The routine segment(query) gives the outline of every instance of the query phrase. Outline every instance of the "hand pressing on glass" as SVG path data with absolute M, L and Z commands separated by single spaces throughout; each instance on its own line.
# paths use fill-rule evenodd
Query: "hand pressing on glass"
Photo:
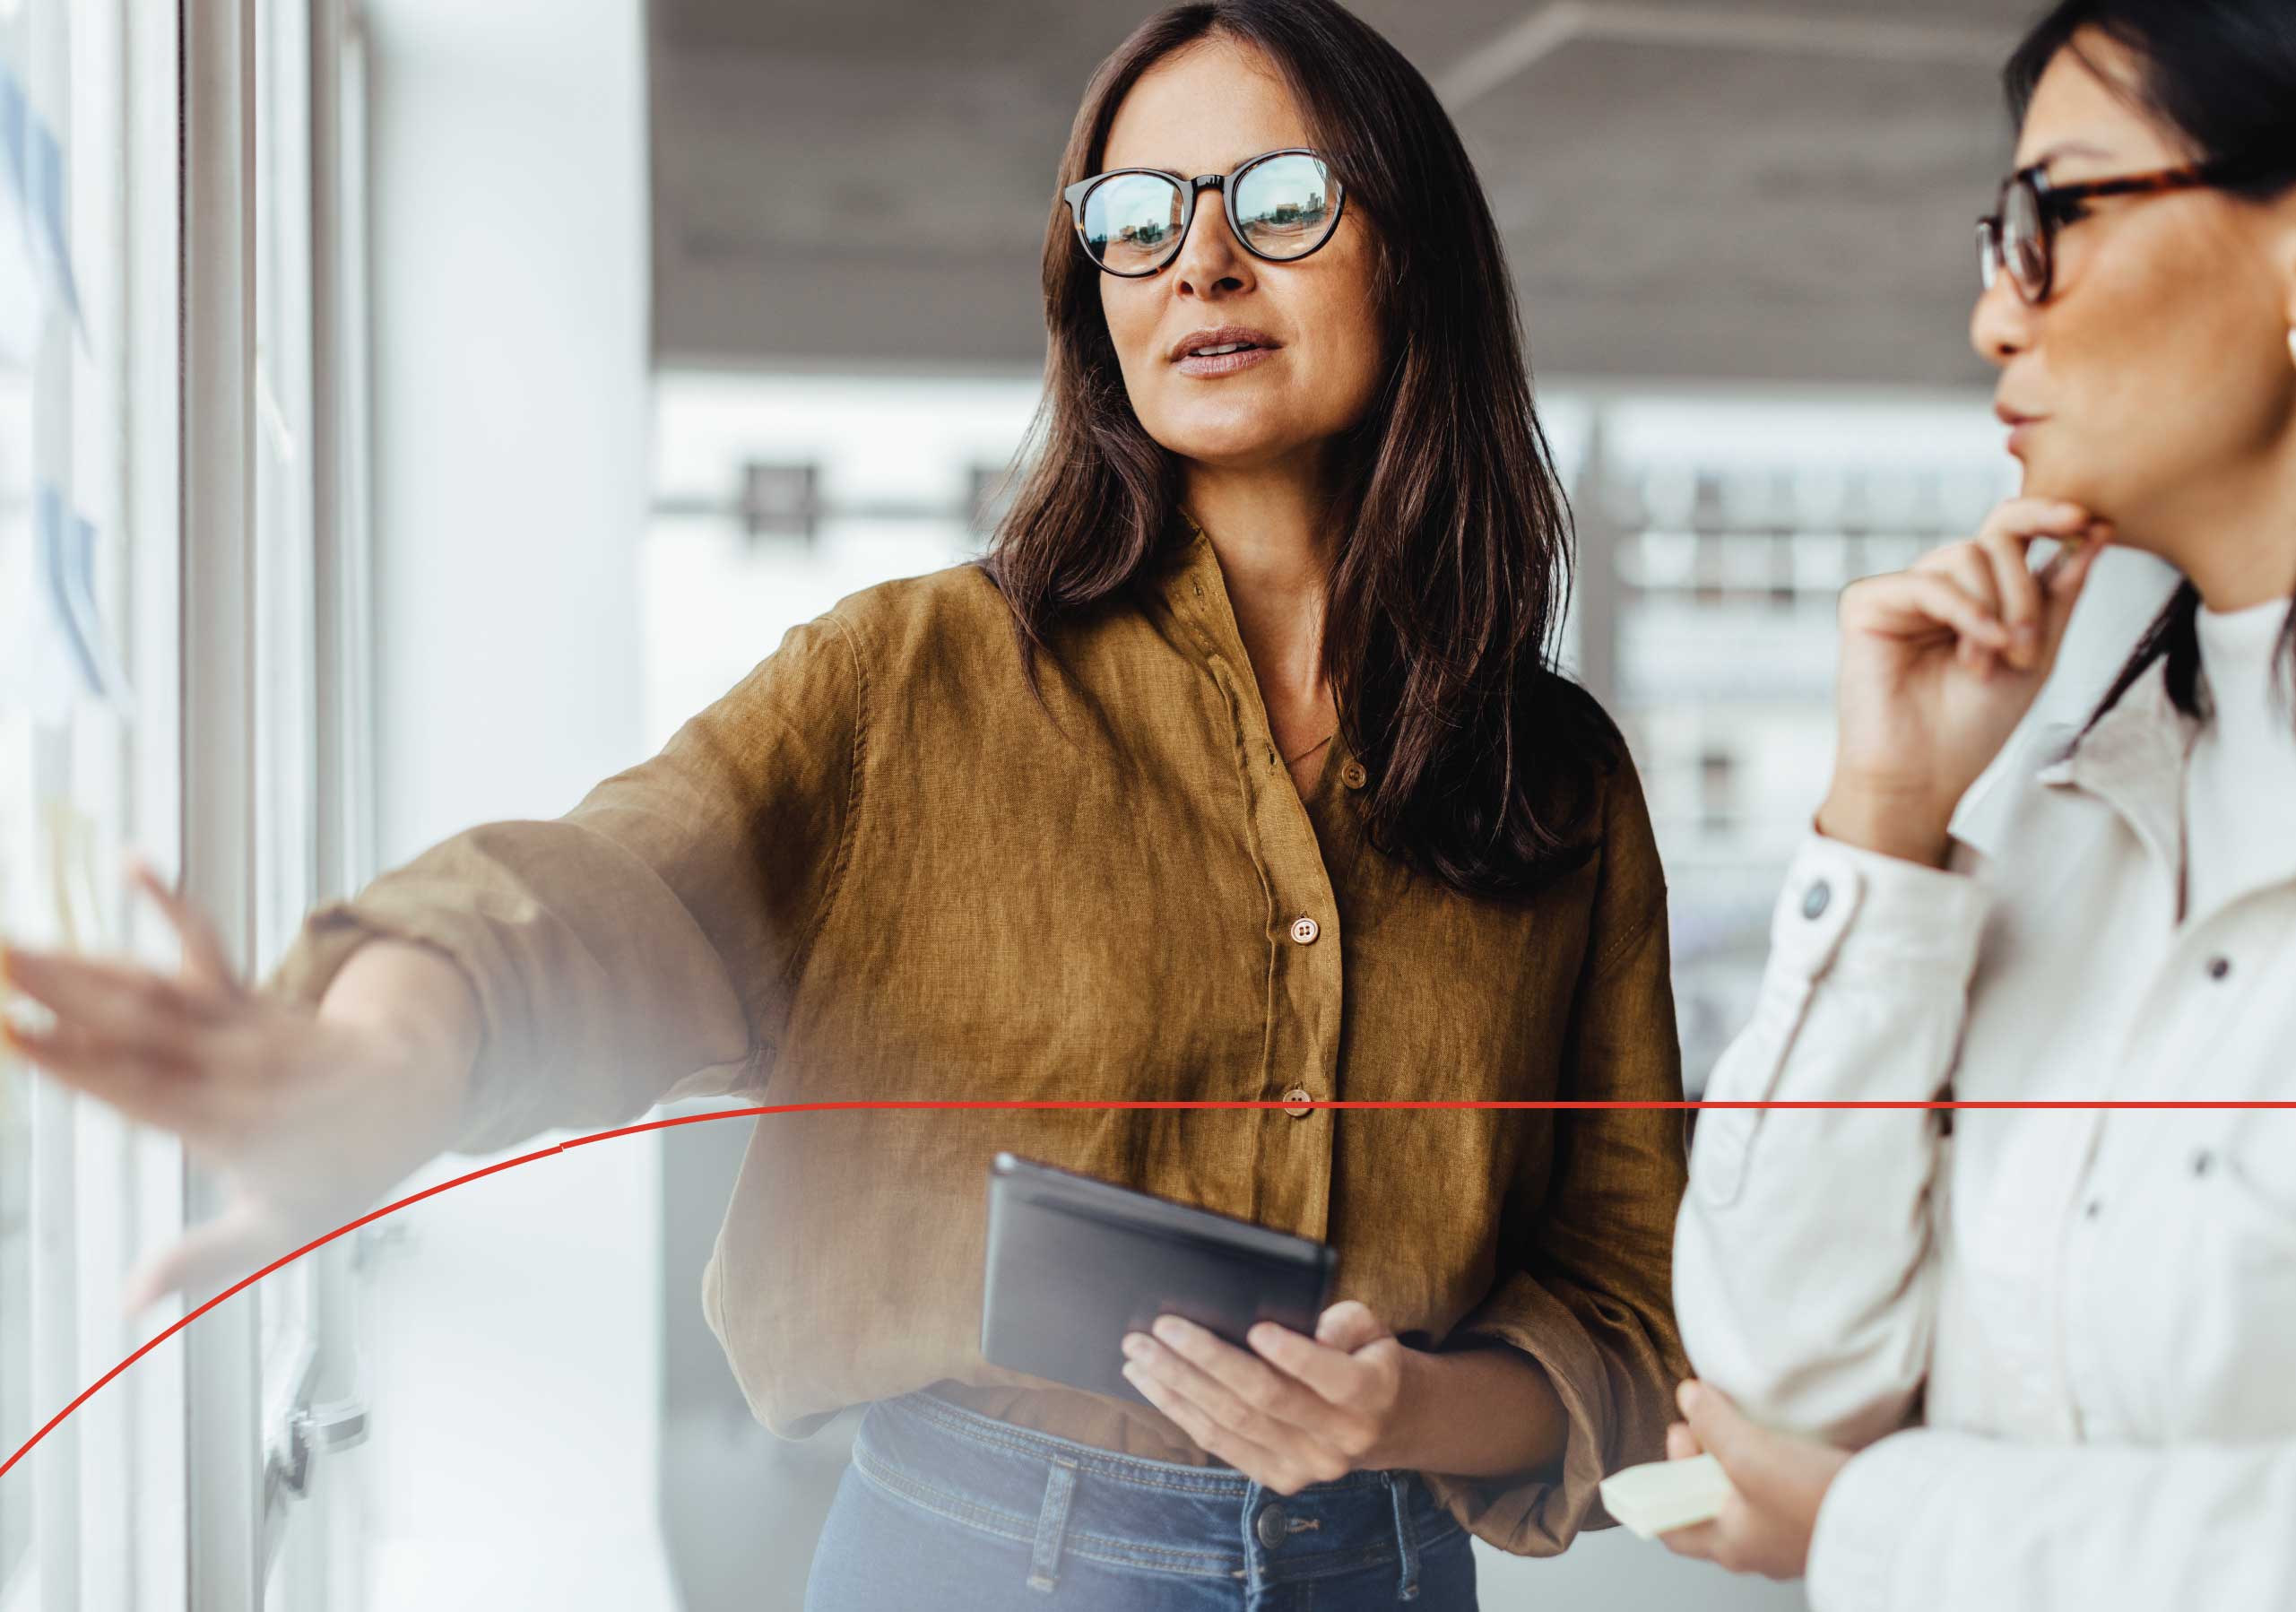
M 0 947 L 0 981 L 48 1010 L 53 1022 L 38 1027 L 0 1017 L 0 1036 L 22 1058 L 135 1121 L 176 1133 L 194 1159 L 220 1172 L 229 1187 L 224 1210 L 136 1268 L 123 1296 L 131 1313 L 174 1291 L 200 1297 L 365 1212 L 386 1190 L 453 1143 L 480 1036 L 479 1005 L 459 970 L 422 947 L 373 941 L 351 955 L 316 1011 L 264 996 L 241 983 L 207 919 L 140 862 L 129 877 L 163 911 L 181 941 L 181 966 L 172 974 L 126 962 Z

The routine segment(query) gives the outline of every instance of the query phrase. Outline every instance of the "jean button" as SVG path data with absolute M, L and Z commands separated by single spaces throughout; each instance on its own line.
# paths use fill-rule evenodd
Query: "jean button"
M 1277 1548 L 1287 1536 L 1287 1517 L 1281 1505 L 1271 1504 L 1262 1508 L 1256 1518 L 1254 1527 L 1255 1535 L 1262 1547 L 1271 1550 Z

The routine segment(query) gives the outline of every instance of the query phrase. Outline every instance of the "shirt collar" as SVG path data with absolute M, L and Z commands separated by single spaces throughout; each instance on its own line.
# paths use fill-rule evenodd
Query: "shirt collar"
M 1163 599 L 1170 608 L 1216 639 L 1233 638 L 1240 649 L 1240 637 L 1226 597 L 1225 578 L 1210 539 L 1183 512 L 1175 510 L 1166 541 L 1166 556 L 1160 581 Z
M 2149 667 L 2101 717 L 2036 776 L 2040 784 L 2090 793 L 2119 813 L 2157 862 L 2175 876 L 2183 863 L 2183 781 L 2185 759 L 2199 724 L 2177 708 L 2168 691 L 2166 662 L 2161 659 Z
M 1217 555 L 1209 535 L 1182 510 L 1175 509 L 1157 590 L 1165 606 L 1181 623 L 1196 635 L 1200 654 L 1226 662 L 1235 676 L 1248 679 L 1252 676 Z M 1369 773 L 1346 743 L 1344 728 L 1331 739 L 1321 777 L 1336 780 L 1343 794 L 1356 794 L 1366 786 Z

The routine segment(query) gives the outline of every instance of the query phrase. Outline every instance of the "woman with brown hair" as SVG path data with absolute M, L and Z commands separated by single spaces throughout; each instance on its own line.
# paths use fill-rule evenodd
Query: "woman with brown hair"
M 1604 1473 L 1659 1454 L 1680 1359 L 1667 1295 L 1672 1226 L 1685 1170 L 1678 1117 L 1654 1109 L 1334 1111 L 1334 1098 L 1656 1102 L 1679 1097 L 1663 883 L 1640 789 L 1617 732 L 1551 658 L 1569 554 L 1568 516 L 1530 402 L 1505 263 L 1470 163 L 1427 84 L 1382 39 L 1329 0 L 1215 0 L 1153 17 L 1096 74 L 1064 155 L 1045 253 L 1049 388 L 1028 480 L 984 563 L 864 591 L 804 628 L 648 763 L 603 783 L 563 819 L 478 828 L 317 914 L 267 991 L 237 991 L 187 913 L 188 966 L 176 982 L 19 953 L 10 972 L 60 1017 L 28 1050 L 63 1078 L 182 1133 L 243 1185 L 240 1209 L 151 1273 L 153 1290 L 207 1278 L 307 1227 L 331 1226 L 440 1148 L 496 1148 L 546 1125 L 607 1125 L 669 1096 L 739 1090 L 772 1101 L 963 1098 L 1247 1100 L 1260 1109 L 836 1114 L 758 1123 L 706 1283 L 705 1306 L 757 1414 L 792 1436 L 870 1401 L 813 1572 L 813 1608 L 1033 1606 L 1044 1590 L 1097 1608 L 1276 1606 L 1474 1605 L 1469 1532 L 1520 1554 L 1558 1552 L 1589 1519 Z M 1138 1400 L 1082 1392 L 990 1365 L 978 1353 L 985 1169 L 1001 1148 L 1331 1244 L 1339 1296 L 1310 1337 L 1263 1323 L 1240 1347 L 1171 1318 L 1122 1341 Z

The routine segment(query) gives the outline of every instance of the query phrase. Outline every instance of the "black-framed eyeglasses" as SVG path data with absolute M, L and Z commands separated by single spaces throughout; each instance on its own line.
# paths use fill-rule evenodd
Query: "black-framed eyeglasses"
M 2157 195 L 2188 189 L 2214 187 L 2271 176 L 2288 166 L 2284 160 L 2233 159 L 2070 184 L 2054 184 L 2041 165 L 2022 169 L 2003 180 L 1994 212 L 1977 221 L 1977 242 L 1981 284 L 1990 291 L 2005 267 L 2021 298 L 2031 306 L 2046 302 L 2054 287 L 2055 237 L 2068 224 L 2088 215 L 2090 202 L 2103 197 Z
M 1293 263 L 1321 248 L 1332 236 L 1344 204 L 1344 189 L 1321 155 L 1307 148 L 1284 148 L 1249 157 L 1228 173 L 1189 177 L 1154 169 L 1121 169 L 1079 180 L 1062 190 L 1084 253 L 1104 272 L 1122 277 L 1144 277 L 1158 272 L 1176 256 L 1192 221 L 1197 195 L 1206 188 L 1220 192 L 1228 225 L 1236 240 L 1252 255 L 1271 262 Z

